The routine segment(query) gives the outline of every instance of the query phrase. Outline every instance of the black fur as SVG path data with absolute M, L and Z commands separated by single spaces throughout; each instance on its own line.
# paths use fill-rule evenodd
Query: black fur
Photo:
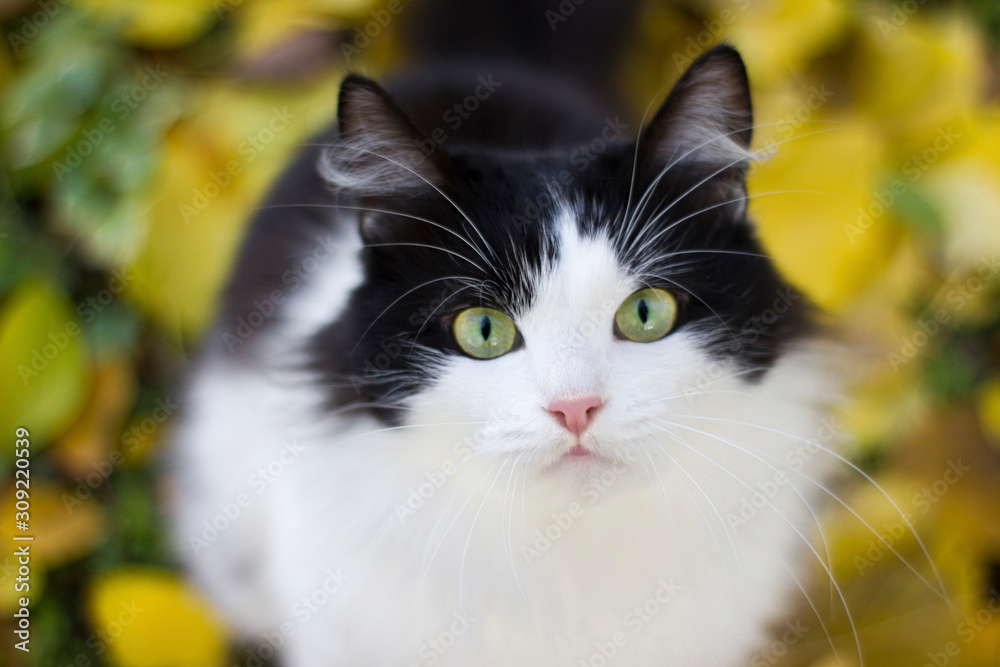
M 517 315 L 533 298 L 530 275 L 559 251 L 553 240 L 553 190 L 584 214 L 578 224 L 586 234 L 606 234 L 614 240 L 622 263 L 636 270 L 648 262 L 639 279 L 678 293 L 682 308 L 677 330 L 699 331 L 707 349 L 719 358 L 735 358 L 751 381 L 765 372 L 786 346 L 809 327 L 809 309 L 802 296 L 783 281 L 764 253 L 744 212 L 746 160 L 719 161 L 713 152 L 688 147 L 677 134 L 690 130 L 692 109 L 708 115 L 702 122 L 719 125 L 740 147 L 750 145 L 750 98 L 742 63 L 735 51 L 723 45 L 707 53 L 690 70 L 636 141 L 630 125 L 581 93 L 571 94 L 536 77 L 464 70 L 413 76 L 391 97 L 371 81 L 353 75 L 343 83 L 339 124 L 306 149 L 279 183 L 248 237 L 227 296 L 222 331 L 282 281 L 309 239 L 324 229 L 357 222 L 351 210 L 339 214 L 335 206 L 364 207 L 395 212 L 362 214 L 364 283 L 353 293 L 344 315 L 321 330 L 309 344 L 310 359 L 330 388 L 330 406 L 356 405 L 392 422 L 397 401 L 434 379 L 435 359 L 461 353 L 450 336 L 449 321 L 458 310 L 484 304 Z M 442 142 L 427 143 L 447 109 L 474 90 L 478 77 L 491 75 L 502 84 Z M 316 172 L 322 159 L 353 175 L 388 156 L 394 166 L 379 179 L 356 189 L 328 187 Z M 632 243 L 658 234 L 663 234 L 640 255 L 629 249 Z M 647 204 L 630 230 L 626 223 L 648 189 Z M 380 134 L 379 157 L 358 148 Z

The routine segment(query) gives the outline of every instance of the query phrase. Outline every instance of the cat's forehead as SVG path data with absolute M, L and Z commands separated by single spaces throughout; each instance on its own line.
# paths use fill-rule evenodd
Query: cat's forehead
M 483 232 L 499 264 L 497 273 L 490 278 L 504 285 L 515 297 L 509 305 L 521 317 L 526 328 L 531 328 L 533 323 L 551 322 L 554 312 L 569 318 L 592 317 L 595 312 L 613 311 L 621 299 L 636 289 L 636 282 L 628 268 L 628 258 L 621 256 L 621 243 L 617 236 L 621 226 L 627 193 L 624 185 L 608 179 L 599 191 L 584 187 L 578 174 L 569 175 L 569 162 L 555 161 L 547 164 L 532 163 L 509 168 L 495 178 L 482 178 L 471 193 L 478 200 L 473 218 Z
M 553 317 L 558 317 L 577 322 L 585 318 L 602 318 L 613 311 L 620 300 L 635 289 L 635 281 L 620 261 L 612 241 L 604 230 L 583 224 L 589 212 L 562 200 L 555 205 L 553 214 L 548 221 L 548 228 L 555 250 L 533 278 L 535 283 L 534 296 L 529 306 L 521 316 L 525 328 L 541 327 L 552 323 Z
M 574 164 L 572 156 L 563 154 L 530 158 L 484 154 L 463 155 L 457 163 L 459 174 L 454 185 L 459 203 L 476 212 L 476 217 L 502 230 L 503 236 L 517 237 L 522 231 L 554 236 L 568 220 L 575 219 L 579 227 L 585 228 L 606 222 L 604 213 L 613 213 L 625 207 L 632 179 L 624 156 L 628 151 L 623 147 L 612 154 L 603 155 L 584 165 Z M 453 214 L 460 216 L 460 212 L 452 210 Z

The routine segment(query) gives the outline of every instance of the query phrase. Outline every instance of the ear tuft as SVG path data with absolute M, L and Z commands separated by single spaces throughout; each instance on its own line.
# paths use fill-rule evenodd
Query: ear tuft
M 421 146 L 431 145 L 385 90 L 369 79 L 356 75 L 349 75 L 341 85 L 338 109 L 340 137 L 325 153 L 321 165 L 322 174 L 333 186 L 355 196 L 376 196 L 418 192 L 442 186 L 444 179 L 439 156 L 428 156 L 421 150 Z
M 752 157 L 749 149 L 752 133 L 752 114 L 749 86 L 745 67 L 739 53 L 729 45 L 720 45 L 701 56 L 682 76 L 642 136 L 643 149 L 647 158 L 659 164 L 686 161 L 724 168 L 728 165 L 741 168 Z

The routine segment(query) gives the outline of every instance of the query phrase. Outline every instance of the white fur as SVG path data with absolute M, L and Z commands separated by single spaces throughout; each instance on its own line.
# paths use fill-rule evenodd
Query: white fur
M 286 325 L 280 335 L 292 343 L 303 340 L 316 333 L 331 321 L 331 315 L 341 312 L 345 306 L 353 288 L 363 281 L 363 271 L 359 255 L 362 247 L 360 236 L 355 232 L 357 216 L 351 216 L 351 220 L 337 233 L 316 239 L 311 253 L 321 270 L 315 271 L 316 276 L 303 282 L 301 296 L 291 298 L 285 315 Z
M 639 285 L 619 266 L 607 238 L 581 238 L 567 214 L 560 228 L 558 260 L 537 276 L 536 300 L 523 312 L 512 314 L 524 338 L 525 348 L 490 361 L 452 357 L 433 386 L 409 400 L 403 427 L 388 428 L 367 418 L 322 417 L 318 392 L 267 368 L 248 368 L 231 358 L 211 358 L 194 380 L 190 413 L 176 441 L 183 490 L 176 509 L 178 540 L 193 570 L 232 624 L 259 643 L 262 631 L 280 643 L 291 667 L 443 665 L 584 665 L 615 648 L 609 664 L 720 667 L 741 664 L 762 641 L 766 624 L 780 616 L 809 558 L 814 526 L 807 504 L 819 500 L 817 485 L 835 459 L 818 450 L 791 461 L 789 453 L 823 439 L 822 408 L 835 389 L 816 352 L 804 346 L 787 353 L 758 385 L 707 357 L 692 336 L 682 331 L 647 345 L 615 339 L 611 326 L 616 307 Z M 584 438 L 601 459 L 587 463 L 560 458 L 576 443 L 543 407 L 554 397 L 597 392 L 606 400 Z M 243 490 L 252 500 L 230 527 L 195 555 L 190 538 Z M 257 468 L 275 460 L 289 439 L 303 448 L 259 494 L 248 480 Z M 242 581 L 233 576 L 237 560 L 248 553 L 260 559 L 260 571 Z M 761 487 L 768 503 L 742 524 L 736 519 Z M 768 486 L 777 468 L 790 479 Z M 649 423 L 665 425 L 684 444 Z M 288 312 L 310 312 L 307 300 Z

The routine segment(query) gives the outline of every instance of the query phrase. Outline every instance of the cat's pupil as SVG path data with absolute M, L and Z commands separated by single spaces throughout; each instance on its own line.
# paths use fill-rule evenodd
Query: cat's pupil
M 481 323 L 481 333 L 484 341 L 489 340 L 491 328 L 491 319 L 487 316 L 483 316 Z
M 645 300 L 640 300 L 638 304 L 638 314 L 640 321 L 644 324 L 648 321 L 648 307 Z

